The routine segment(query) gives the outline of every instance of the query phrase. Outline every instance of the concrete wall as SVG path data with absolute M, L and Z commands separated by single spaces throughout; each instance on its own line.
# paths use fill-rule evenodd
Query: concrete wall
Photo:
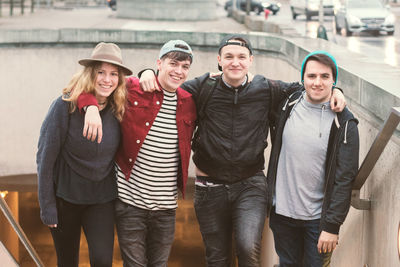
M 169 1 L 161 0 L 117 0 L 117 17 L 122 18 L 144 19 L 151 20 L 185 20 L 190 21 L 209 20 L 213 20 L 217 19 L 216 9 L 217 1 L 215 0 L 167 0 Z
M 195 58 L 190 77 L 194 77 L 208 71 L 216 71 L 216 46 L 224 35 L 215 33 L 169 32 L 140 32 L 101 30 L 71 30 L 49 31 L 44 30 L 39 32 L 21 31 L 0 31 L 0 57 L 3 61 L 0 65 L 0 78 L 3 82 L 1 89 L 3 101 L 0 107 L 0 122 L 2 126 L 0 133 L 0 176 L 35 172 L 35 154 L 40 125 L 52 100 L 59 95 L 71 76 L 80 67 L 76 60 L 88 56 L 94 44 L 100 41 L 117 41 L 122 47 L 125 60 L 135 73 L 144 67 L 153 66 L 161 44 L 170 39 L 180 38 L 188 41 L 194 48 Z M 321 49 L 331 52 L 336 58 L 339 64 L 339 86 L 343 87 L 350 108 L 360 120 L 361 161 L 363 159 L 388 115 L 392 106 L 400 106 L 400 76 L 399 70 L 372 62 L 362 55 L 352 53 L 341 47 L 319 40 L 297 37 L 287 38 L 266 34 L 252 34 L 249 36 L 256 51 L 256 57 L 251 71 L 271 78 L 289 81 L 299 80 L 299 67 L 304 56 L 310 51 Z M 340 245 L 333 257 L 333 266 L 363 266 L 367 263 L 369 267 L 399 266 L 399 257 L 397 253 L 397 233 L 400 217 L 399 167 L 400 141 L 399 131 L 396 131 L 362 191 L 362 196 L 372 200 L 372 209 L 368 211 L 351 210 L 349 216 L 340 232 Z M 277 261 L 270 232 L 266 230 L 263 249 L 263 266 L 273 266 Z

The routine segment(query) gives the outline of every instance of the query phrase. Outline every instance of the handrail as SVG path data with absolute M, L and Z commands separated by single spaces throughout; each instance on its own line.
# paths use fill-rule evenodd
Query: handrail
M 11 211 L 6 202 L 3 198 L 4 197 L 0 196 L 0 207 L 3 213 L 18 236 L 20 240 L 23 244 L 34 261 L 38 267 L 44 267 L 44 265 L 40 259 L 37 253 L 25 234 L 23 230 L 19 224 L 15 219 Z
M 391 113 L 388 118 L 385 122 L 382 129 L 378 134 L 374 141 L 359 170 L 355 178 L 353 186 L 351 204 L 354 208 L 362 210 L 366 210 L 370 209 L 371 201 L 367 199 L 360 199 L 360 189 L 364 184 L 371 172 L 382 153 L 387 144 L 397 127 L 400 121 L 400 107 L 392 107 Z

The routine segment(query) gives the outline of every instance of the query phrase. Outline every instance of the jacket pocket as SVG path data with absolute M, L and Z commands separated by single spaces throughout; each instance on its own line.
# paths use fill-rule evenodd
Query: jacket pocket
M 191 120 L 183 120 L 185 124 L 187 127 L 192 127 L 193 129 L 195 125 L 195 121 Z
M 183 125 L 182 129 L 185 140 L 191 141 L 193 133 L 194 127 L 195 129 L 196 122 L 192 120 L 183 120 L 182 127 Z

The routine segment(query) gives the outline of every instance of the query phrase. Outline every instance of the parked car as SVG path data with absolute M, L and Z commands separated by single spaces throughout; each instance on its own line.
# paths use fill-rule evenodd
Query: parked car
M 266 1 L 268 2 L 263 2 L 263 4 L 264 8 L 270 10 L 274 16 L 275 15 L 276 15 L 279 10 L 280 10 L 281 4 L 281 3 L 273 1 Z
M 280 10 L 281 4 L 272 0 L 271 1 L 257 0 L 251 0 L 250 9 L 250 11 L 252 11 L 257 14 L 260 14 L 264 12 L 264 9 L 267 9 L 271 11 L 273 15 L 276 15 L 279 10 Z M 243 11 L 246 11 L 246 4 L 247 6 L 246 0 L 236 0 L 237 8 Z M 233 0 L 228 0 L 225 4 L 225 9 L 229 12 L 232 8 Z
M 334 20 L 336 31 L 339 35 L 341 33 L 341 29 L 346 29 L 346 36 L 350 36 L 355 32 L 370 32 L 378 36 L 381 31 L 385 32 L 389 35 L 393 35 L 395 28 L 395 15 L 390 12 L 390 6 L 385 6 L 378 0 L 341 0 L 335 10 L 335 15 Z
M 318 16 L 319 12 L 320 0 L 290 0 L 290 7 L 292 15 L 292 17 L 295 21 L 298 15 L 305 15 L 307 21 L 311 20 L 312 16 Z M 323 0 L 323 9 L 324 15 L 329 16 L 333 16 L 334 14 L 334 7 L 333 0 Z
M 116 10 L 116 0 L 107 0 L 107 3 L 109 7 L 113 10 Z

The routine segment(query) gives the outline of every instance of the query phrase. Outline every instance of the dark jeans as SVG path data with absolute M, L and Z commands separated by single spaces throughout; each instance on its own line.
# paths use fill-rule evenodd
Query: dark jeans
M 156 211 L 141 209 L 118 200 L 116 200 L 115 210 L 117 230 L 122 259 L 124 263 L 124 267 L 138 266 L 159 267 L 167 266 L 168 259 L 174 238 L 175 226 L 175 209 L 163 210 L 156 210 Z
M 50 228 L 56 249 L 57 257 L 58 267 L 77 267 L 79 263 L 79 255 L 81 230 L 82 226 L 86 237 L 88 245 L 90 261 L 91 266 L 96 267 L 111 267 L 112 263 L 114 239 L 114 201 L 108 202 L 103 204 L 83 205 L 73 204 L 62 199 L 58 198 L 57 201 L 58 221 L 59 221 L 57 228 Z
M 214 187 L 206 187 L 196 186 L 194 205 L 201 232 L 206 250 L 206 256 L 207 266 L 211 267 L 218 266 L 225 267 L 230 266 L 231 260 L 232 238 L 232 231 L 234 236 L 237 259 L 240 267 L 249 266 L 260 266 L 260 251 L 262 235 L 266 216 L 266 179 L 264 175 L 260 174 L 231 185 L 226 185 Z
M 312 220 L 299 220 L 277 214 L 273 208 L 270 218 L 270 227 L 274 236 L 275 248 L 280 260 L 280 267 L 316 267 L 329 266 L 332 253 L 319 254 L 317 247 L 318 241 L 320 234 L 319 227 L 320 223 L 320 219 Z

